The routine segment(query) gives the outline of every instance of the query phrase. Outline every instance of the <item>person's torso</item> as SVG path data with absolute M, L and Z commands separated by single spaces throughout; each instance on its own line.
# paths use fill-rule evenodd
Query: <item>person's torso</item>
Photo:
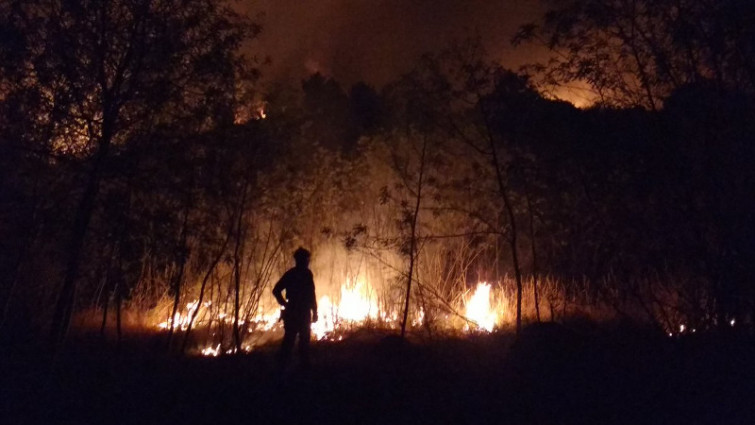
M 286 274 L 286 296 L 288 304 L 287 309 L 297 311 L 307 310 L 312 306 L 313 302 L 312 298 L 314 290 L 312 275 L 310 270 L 305 268 L 291 268 Z

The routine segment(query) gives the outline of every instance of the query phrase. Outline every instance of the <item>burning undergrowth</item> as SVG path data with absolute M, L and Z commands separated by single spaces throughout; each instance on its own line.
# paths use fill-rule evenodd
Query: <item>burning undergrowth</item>
M 153 279 L 147 274 L 131 292 L 123 307 L 124 315 L 142 330 L 163 335 L 172 349 L 191 354 L 210 356 L 253 351 L 278 342 L 283 334 L 280 309 L 271 293 L 271 288 L 288 264 L 285 253 L 280 252 L 245 262 L 236 290 L 234 268 L 222 262 L 208 271 L 200 264 L 189 266 L 179 295 L 173 293 L 168 279 Z M 357 332 L 368 330 L 395 333 L 401 329 L 406 287 L 405 258 L 395 254 L 356 252 L 334 244 L 320 247 L 311 265 L 315 278 L 318 306 L 318 319 L 312 326 L 312 340 L 338 342 Z M 433 253 L 426 246 L 412 289 L 406 326 L 412 333 L 431 336 L 475 334 L 514 330 L 517 316 L 517 282 L 507 276 L 486 280 L 491 274 L 476 272 L 480 279 L 437 265 L 452 252 Z M 672 337 L 704 330 L 706 321 L 685 314 L 675 301 L 663 293 L 677 294 L 679 290 L 660 292 L 658 288 L 667 288 L 663 279 L 637 286 L 641 293 L 639 300 L 659 300 L 649 304 L 622 300 L 608 289 L 620 287 L 622 281 L 608 280 L 592 285 L 588 282 L 565 281 L 545 276 L 525 276 L 522 282 L 521 322 L 584 320 L 601 323 L 623 317 L 657 326 L 660 332 Z M 99 325 L 96 318 L 98 310 L 102 321 L 101 332 L 105 333 L 106 326 L 116 326 L 117 308 L 106 311 L 92 309 L 90 328 Z M 730 321 L 739 324 L 733 316 Z
M 356 330 L 367 328 L 394 330 L 400 327 L 401 313 L 380 298 L 378 291 L 364 280 L 352 280 L 344 283 L 335 294 L 323 294 L 318 299 L 318 320 L 312 324 L 312 338 L 319 341 L 339 341 Z M 191 327 L 195 344 L 194 353 L 207 356 L 236 353 L 237 349 L 234 342 L 232 329 L 235 319 L 232 305 L 216 305 L 211 301 L 206 301 L 201 304 L 196 300 L 192 300 L 176 313 L 153 325 L 157 330 L 169 332 L 172 326 L 174 333 L 186 333 Z M 459 296 L 459 304 L 443 314 L 434 314 L 433 326 L 442 330 L 469 333 L 488 333 L 505 324 L 510 317 L 509 299 L 501 288 L 488 283 L 479 283 Z M 248 352 L 279 338 L 282 334 L 283 328 L 279 309 L 267 302 L 261 304 L 258 312 L 252 316 L 239 318 L 238 324 L 242 331 L 241 350 Z M 409 315 L 408 328 L 418 330 L 428 326 L 427 314 L 421 305 Z

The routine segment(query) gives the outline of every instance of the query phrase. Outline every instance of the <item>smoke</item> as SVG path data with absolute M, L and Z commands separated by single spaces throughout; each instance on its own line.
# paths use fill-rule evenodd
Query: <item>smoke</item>
M 410 70 L 422 53 L 441 50 L 455 40 L 479 36 L 489 53 L 505 66 L 515 68 L 533 58 L 533 51 L 525 48 L 513 49 L 508 42 L 520 25 L 537 18 L 542 11 L 538 1 L 511 0 L 249 0 L 243 0 L 238 6 L 253 16 L 263 12 L 263 32 L 252 48 L 257 56 L 268 57 L 272 60 L 262 71 L 266 78 L 271 80 L 296 81 L 313 72 L 320 72 L 348 85 L 360 80 L 379 86 Z

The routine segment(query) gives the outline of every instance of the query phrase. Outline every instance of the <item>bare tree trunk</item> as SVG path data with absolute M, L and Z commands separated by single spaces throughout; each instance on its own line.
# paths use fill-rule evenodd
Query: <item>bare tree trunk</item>
M 234 312 L 233 335 L 236 349 L 236 353 L 241 353 L 241 338 L 239 324 L 240 296 L 241 260 L 241 252 L 243 244 L 243 236 L 242 228 L 248 188 L 248 183 L 245 183 L 242 194 L 242 197 L 239 205 L 236 226 L 236 238 L 234 252 L 234 288 L 235 292 L 234 303 Z
M 499 193 L 503 201 L 506 213 L 510 226 L 510 233 L 508 240 L 510 246 L 515 275 L 515 279 L 517 291 L 516 310 L 516 336 L 520 336 L 522 317 L 521 313 L 522 301 L 522 293 L 523 289 L 521 271 L 518 253 L 517 242 L 517 225 L 512 203 L 506 186 L 501 168 L 503 164 L 501 164 L 493 135 L 486 111 L 482 107 L 482 112 L 488 134 L 488 140 L 491 151 L 491 165 L 495 171 Z
M 423 321 L 423 326 L 427 332 L 429 337 L 433 339 L 433 327 L 432 320 L 429 313 L 427 298 L 425 294 L 424 285 L 418 284 L 417 286 L 419 294 L 420 302 L 422 308 L 424 312 Z M 418 278 L 418 282 L 422 281 Z
M 109 289 L 107 281 L 105 284 L 105 297 L 106 297 L 103 308 L 103 312 L 100 330 L 100 337 L 104 339 L 106 329 L 108 312 L 109 308 Z
M 221 248 L 211 264 L 203 279 L 200 287 L 200 291 L 197 304 L 197 308 L 192 310 L 186 333 L 185 333 L 181 348 L 181 353 L 184 354 L 187 347 L 190 333 L 199 310 L 203 303 L 206 286 L 211 276 L 221 259 L 225 251 L 231 236 L 230 231 Z
M 116 308 L 116 321 L 117 339 L 117 343 L 119 347 L 122 340 L 122 298 L 124 288 L 123 287 L 122 282 L 117 283 L 115 288 Z
M 535 236 L 534 223 L 534 214 L 530 197 L 528 193 L 526 197 L 529 215 L 529 230 L 531 243 L 532 267 L 533 291 L 537 323 L 541 322 L 541 319 L 539 305 L 538 282 L 538 268 Z
M 517 337 L 521 334 L 522 314 L 522 302 L 523 288 L 520 263 L 519 263 L 517 243 L 517 233 L 516 222 L 512 206 L 507 194 L 504 194 L 504 201 L 505 206 L 511 227 L 511 233 L 509 237 L 509 242 L 512 255 L 512 260 L 514 268 L 517 292 L 516 307 L 516 335 Z M 502 192 L 505 193 L 505 189 L 502 188 Z
M 119 248 L 119 254 L 117 263 L 118 267 L 117 269 L 118 275 L 116 278 L 114 288 L 114 294 L 116 306 L 116 324 L 117 344 L 119 348 L 122 341 L 122 305 L 124 292 L 126 289 L 126 280 L 128 277 L 128 273 L 125 273 L 123 265 L 123 250 Z M 124 227 L 123 234 L 121 241 L 124 239 L 127 234 L 127 227 Z
M 415 254 L 417 242 L 417 228 L 418 216 L 421 203 L 421 199 L 423 184 L 425 161 L 427 146 L 427 139 L 423 137 L 423 143 L 420 161 L 420 167 L 417 187 L 416 202 L 411 224 L 410 257 L 407 286 L 406 290 L 403 317 L 401 327 L 401 338 L 405 339 L 406 327 L 408 317 L 411 289 L 414 272 L 416 258 Z
M 249 296 L 244 308 L 244 321 L 250 322 L 252 313 L 256 311 L 259 306 L 259 302 L 264 292 L 263 290 L 264 282 L 268 280 L 272 274 L 275 258 L 281 247 L 282 241 L 278 240 L 271 248 L 272 240 L 272 226 L 269 231 L 264 251 L 262 254 L 263 265 L 260 270 L 256 272 L 254 284 L 250 291 Z M 250 256 L 247 267 L 252 263 L 253 257 Z
M 179 265 L 178 271 L 173 280 L 174 298 L 172 312 L 170 319 L 170 326 L 167 341 L 167 348 L 170 349 L 175 328 L 175 320 L 178 310 L 181 292 L 181 286 L 183 279 L 185 265 L 188 256 L 187 239 L 189 210 L 190 210 L 188 201 L 184 213 L 184 217 L 182 225 L 181 235 Z
M 104 302 L 102 319 L 100 331 L 100 335 L 104 340 L 107 323 L 107 318 L 109 310 L 112 276 L 112 266 L 113 258 L 115 254 L 115 242 L 111 246 L 110 252 L 108 256 L 107 264 L 105 270 L 105 281 L 103 285 L 103 290 L 105 298 Z
M 107 121 L 103 126 L 103 135 L 99 144 L 99 148 L 95 156 L 92 168 L 89 174 L 82 198 L 77 208 L 72 231 L 67 250 L 68 256 L 66 262 L 66 269 L 61 290 L 57 300 L 52 320 L 49 338 L 49 342 L 53 351 L 58 351 L 67 333 L 74 305 L 80 258 L 89 224 L 94 211 L 96 199 L 98 195 L 101 176 L 101 170 L 109 150 L 110 141 L 112 136 Z

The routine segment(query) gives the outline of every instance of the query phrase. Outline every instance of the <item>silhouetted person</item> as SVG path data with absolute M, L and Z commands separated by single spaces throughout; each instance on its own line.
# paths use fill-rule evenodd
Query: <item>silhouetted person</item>
M 293 254 L 296 263 L 295 267 L 288 270 L 275 285 L 272 292 L 278 302 L 284 309 L 282 313 L 285 333 L 279 354 L 280 365 L 285 365 L 290 358 L 297 335 L 299 336 L 299 351 L 303 365 L 308 366 L 309 360 L 310 324 L 317 321 L 317 307 L 313 274 L 308 268 L 310 256 L 309 251 L 300 247 Z M 283 294 L 285 290 L 285 298 Z

